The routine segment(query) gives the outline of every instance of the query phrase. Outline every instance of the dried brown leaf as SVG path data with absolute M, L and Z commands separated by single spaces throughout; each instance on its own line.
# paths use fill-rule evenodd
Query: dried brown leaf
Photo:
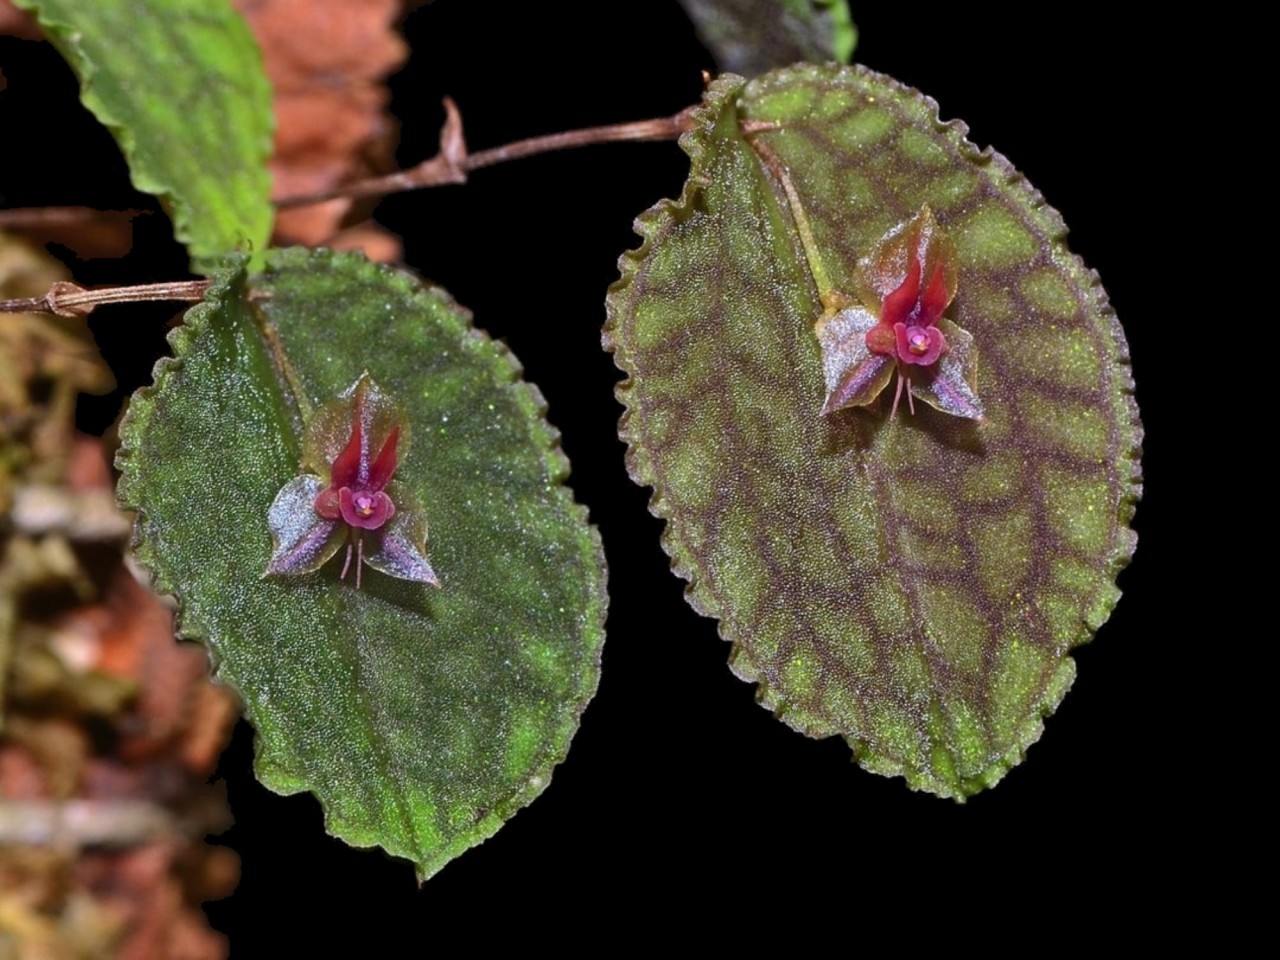
M 36 40 L 42 39 L 43 35 L 31 14 L 18 10 L 7 0 L 0 0 L 0 36 L 13 36 L 21 39 Z
M 387 168 L 395 125 L 385 111 L 390 96 L 382 80 L 405 61 L 406 47 L 393 28 L 401 7 L 399 0 L 235 0 L 263 50 L 267 73 L 275 89 L 276 151 L 271 163 L 275 197 L 321 192 L 342 183 Z M 352 206 L 350 200 L 340 200 L 279 213 L 276 224 L 275 242 L 315 245 L 331 240 Z M 371 227 L 351 237 L 373 258 L 399 254 L 399 245 L 378 228 Z
M 53 528 L 32 535 L 11 518 L 0 564 L 0 602 L 11 616 L 0 624 L 0 640 L 9 642 L 13 656 L 6 725 L 0 740 L 0 946 L 15 944 L 20 956 L 214 959 L 227 956 L 226 940 L 209 929 L 196 904 L 229 893 L 237 879 L 237 859 L 231 851 L 204 846 L 202 836 L 229 825 L 224 796 L 206 784 L 239 710 L 228 691 L 209 682 L 204 651 L 175 643 L 169 608 L 135 580 L 123 563 L 124 526 L 117 524 L 115 535 L 90 547 Z M 71 513 L 110 490 L 112 479 L 99 441 L 73 435 L 69 418 L 44 411 L 46 421 L 63 434 L 59 464 L 65 464 L 64 482 L 40 488 L 70 506 Z M 42 462 L 24 435 L 8 436 L 10 448 L 26 451 L 17 472 L 23 480 Z M 113 736 L 91 735 L 87 717 L 111 724 Z M 24 482 L 23 498 L 36 488 Z

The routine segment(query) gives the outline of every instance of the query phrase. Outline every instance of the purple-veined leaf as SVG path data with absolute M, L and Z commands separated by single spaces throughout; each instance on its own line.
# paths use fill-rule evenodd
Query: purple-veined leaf
M 1002 156 L 970 145 L 963 123 L 940 123 L 933 100 L 862 68 L 799 66 L 746 82 L 731 76 L 715 82 L 683 143 L 693 167 L 682 198 L 657 205 L 636 223 L 645 244 L 622 259 L 622 278 L 611 291 L 605 340 L 629 378 L 620 389 L 632 476 L 654 489 L 653 510 L 668 521 L 663 542 L 696 610 L 719 619 L 736 674 L 759 685 L 760 702 L 793 727 L 814 736 L 843 735 L 863 766 L 940 795 L 962 798 L 995 783 L 1020 760 L 1072 682 L 1075 667 L 1067 652 L 1103 624 L 1119 595 L 1113 580 L 1135 547 L 1129 523 L 1139 492 L 1139 426 L 1124 337 L 1095 274 L 1066 248 L 1063 220 Z M 822 414 L 827 388 L 814 324 L 824 310 L 784 189 L 750 138 L 761 141 L 794 183 L 833 288 L 853 292 L 857 264 L 887 233 L 928 205 L 957 249 L 957 294 L 945 316 L 967 332 L 985 417 L 978 423 L 922 405 L 891 418 L 888 391 L 871 405 Z

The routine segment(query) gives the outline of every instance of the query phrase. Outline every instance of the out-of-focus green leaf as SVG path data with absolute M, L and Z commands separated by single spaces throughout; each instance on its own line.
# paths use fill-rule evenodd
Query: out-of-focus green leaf
M 751 76 L 801 60 L 850 62 L 858 36 L 846 0 L 681 0 L 702 41 L 711 51 L 722 70 Z
M 266 273 L 248 280 L 238 270 L 220 274 L 208 298 L 171 337 L 176 357 L 158 364 L 155 385 L 136 396 L 123 428 L 121 501 L 138 510 L 137 551 L 163 591 L 179 595 L 181 634 L 208 643 L 220 678 L 240 692 L 260 738 L 258 774 L 278 792 L 314 791 L 325 807 L 329 831 L 356 845 L 376 845 L 415 861 L 424 879 L 465 849 L 483 840 L 545 788 L 596 686 L 605 612 L 604 563 L 598 536 L 563 483 L 569 469 L 537 389 L 519 380 L 519 365 L 505 348 L 471 327 L 468 314 L 442 292 L 355 255 L 293 249 L 269 253 Z M 403 411 L 412 438 L 394 476 L 423 506 L 430 531 L 427 548 L 440 588 L 364 570 L 362 590 L 339 578 L 341 557 L 305 576 L 263 575 L 273 551 L 266 515 L 280 489 L 299 474 L 304 421 L 367 372 Z
M 260 52 L 244 21 L 226 0 L 17 0 L 17 5 L 34 12 L 47 35 L 79 77 L 84 104 L 112 131 L 128 163 L 136 188 L 159 197 L 172 217 L 176 238 L 186 245 L 196 266 L 239 249 L 259 253 L 267 246 L 273 218 L 267 162 L 272 148 L 271 90 L 263 69 Z
M 1140 490 L 1138 419 L 1125 340 L 1096 277 L 1065 247 L 1062 219 L 1003 157 L 969 144 L 963 123 L 939 123 L 935 102 L 882 76 L 857 68 L 798 66 L 746 83 L 733 76 L 715 82 L 684 141 L 693 169 L 681 200 L 662 202 L 636 222 L 645 244 L 621 260 L 622 278 L 610 293 L 606 343 L 629 378 L 620 389 L 632 477 L 654 488 L 653 511 L 668 521 L 664 543 L 696 609 L 720 620 L 737 675 L 759 684 L 759 700 L 790 725 L 813 736 L 844 735 L 862 766 L 941 795 L 962 798 L 995 783 L 1022 758 L 1075 676 L 1069 651 L 1102 625 L 1119 596 L 1113 580 L 1135 547 L 1129 522 Z M 958 294 L 946 314 L 972 334 L 985 420 L 976 424 L 917 403 L 915 415 L 889 416 L 889 399 L 823 416 L 824 381 L 814 323 L 822 310 L 783 189 L 742 132 L 742 122 L 789 173 L 835 288 L 850 291 L 857 259 L 927 203 L 958 249 Z

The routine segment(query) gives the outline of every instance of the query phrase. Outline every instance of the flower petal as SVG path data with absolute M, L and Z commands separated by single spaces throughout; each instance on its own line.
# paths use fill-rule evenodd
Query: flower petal
M 391 479 L 398 467 L 397 446 L 398 439 L 402 429 L 400 425 L 395 425 L 389 435 L 377 457 L 369 468 L 367 482 L 367 489 L 373 491 L 381 491 Z
M 856 292 L 865 306 L 879 315 L 886 301 L 904 286 L 913 265 L 918 266 L 917 254 L 920 224 L 918 218 L 913 218 L 891 229 L 870 252 L 859 260 L 855 277 Z M 914 302 L 916 293 L 912 290 L 910 299 Z M 918 290 L 919 276 L 917 272 L 916 285 Z
M 879 317 L 883 323 L 895 325 L 909 321 L 918 312 L 916 308 L 920 297 L 921 275 L 921 264 L 917 257 L 911 255 L 908 260 L 906 276 L 899 285 L 885 296 Z
M 344 524 L 320 517 L 315 508 L 316 498 L 326 485 L 320 477 L 308 474 L 293 479 L 279 491 L 268 512 L 268 525 L 273 537 L 274 550 L 265 574 L 302 574 L 318 570 L 340 547 L 345 531 Z
M 922 248 L 921 255 L 924 260 L 924 290 L 920 298 L 920 309 L 916 322 L 923 326 L 936 325 L 956 295 L 958 284 L 958 256 L 951 238 L 942 233 L 935 225 L 927 234 L 927 246 Z M 927 206 L 924 210 L 932 223 L 932 215 Z
M 344 448 L 333 461 L 329 474 L 331 486 L 342 489 L 361 483 L 364 466 L 367 461 L 367 448 L 360 410 L 358 405 L 352 414 L 349 440 Z
M 868 254 L 860 259 L 855 276 L 855 288 L 861 302 L 890 326 L 898 322 L 922 326 L 934 325 L 955 297 L 958 280 L 957 256 L 954 244 L 939 228 L 930 208 L 925 204 L 915 216 L 890 230 Z
M 817 334 L 822 353 L 823 370 L 827 393 L 823 414 L 852 405 L 864 405 L 874 400 L 891 379 L 893 364 L 892 357 L 870 352 L 867 345 L 867 333 L 878 324 L 876 315 L 861 307 L 851 307 L 840 312 L 820 325 Z
M 983 407 L 975 388 L 977 367 L 972 335 L 949 320 L 939 320 L 938 329 L 943 330 L 949 347 L 932 368 L 913 367 L 910 388 L 914 395 L 939 410 L 954 416 L 977 420 L 983 419 Z
M 384 451 L 393 431 L 398 426 L 396 451 L 402 460 L 408 449 L 409 433 L 404 415 L 366 372 L 336 399 L 317 408 L 307 423 L 304 435 L 302 464 L 304 470 L 330 478 L 336 462 L 353 443 L 357 420 L 360 436 L 355 458 L 356 477 L 344 477 L 348 482 L 336 483 L 336 487 L 349 486 L 363 486 L 367 483 L 373 459 L 380 451 Z
M 364 560 L 371 567 L 393 577 L 440 586 L 439 581 L 426 556 L 427 523 L 424 509 L 414 494 L 402 484 L 393 481 L 388 488 L 388 493 L 397 505 L 397 511 L 365 549 Z

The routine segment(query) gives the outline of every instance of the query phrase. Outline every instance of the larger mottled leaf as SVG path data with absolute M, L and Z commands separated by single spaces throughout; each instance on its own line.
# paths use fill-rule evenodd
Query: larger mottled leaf
M 1127 526 L 1138 494 L 1140 434 L 1124 338 L 1095 275 L 1065 248 L 1063 221 L 1002 157 L 969 144 L 962 123 L 940 123 L 932 100 L 864 69 L 801 66 L 744 83 L 729 77 L 714 84 L 683 143 L 694 164 L 682 199 L 660 204 L 637 221 L 645 244 L 621 261 L 623 276 L 610 295 L 606 340 L 629 379 L 619 390 L 633 477 L 655 488 L 653 510 L 668 521 L 664 543 L 696 609 L 720 619 L 737 675 L 760 684 L 760 700 L 793 727 L 814 736 L 844 735 L 863 766 L 941 795 L 963 797 L 995 783 L 1020 759 L 1072 682 L 1075 666 L 1067 653 L 1103 623 L 1118 598 L 1114 577 L 1131 555 L 1135 538 Z M 888 400 L 823 416 L 824 378 L 814 324 L 822 309 L 783 189 L 742 131 L 744 124 L 791 177 L 834 287 L 851 291 L 857 260 L 927 203 L 959 252 L 958 293 L 947 315 L 972 334 L 985 420 L 979 424 L 921 405 L 890 418 Z
M 596 686 L 605 608 L 603 559 L 598 538 L 563 482 L 568 469 L 536 389 L 519 381 L 519 366 L 504 347 L 471 328 L 468 315 L 443 293 L 357 256 L 293 249 L 269 254 L 267 273 L 247 280 L 238 270 L 225 273 L 172 337 L 176 358 L 158 365 L 155 385 L 135 398 L 123 428 L 121 500 L 139 512 L 136 550 L 163 590 L 179 595 L 182 634 L 208 643 L 220 678 L 239 690 L 259 735 L 258 775 L 278 792 L 314 791 L 325 807 L 329 830 L 355 845 L 377 845 L 415 861 L 423 877 L 487 836 L 545 788 Z M 273 551 L 267 513 L 281 488 L 299 474 L 304 420 L 367 373 L 401 409 L 413 442 L 401 454 L 395 479 L 422 503 L 430 530 L 427 548 L 440 588 L 365 570 L 362 587 L 340 578 L 340 559 L 302 576 L 263 575 Z
M 171 215 L 177 240 L 185 244 L 197 265 L 236 250 L 263 251 L 269 239 L 273 215 L 266 164 L 272 149 L 271 93 L 257 45 L 243 20 L 226 0 L 16 0 L 18 6 L 34 11 L 46 33 L 79 76 L 84 104 L 112 131 L 128 163 L 136 188 L 159 197 Z

